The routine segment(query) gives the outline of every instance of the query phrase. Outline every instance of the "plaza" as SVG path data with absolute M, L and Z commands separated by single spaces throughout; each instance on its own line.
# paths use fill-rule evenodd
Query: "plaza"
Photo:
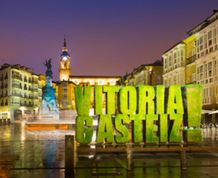
M 15 178 L 24 177 L 39 178 L 37 177 L 46 178 L 52 177 L 53 178 L 65 178 L 65 135 L 73 135 L 75 134 L 73 130 L 34 130 L 28 131 L 26 128 L 25 122 L 16 122 L 11 124 L 1 125 L 0 138 L 0 177 L 5 178 Z M 167 178 L 170 177 L 192 177 L 213 178 L 217 177 L 218 171 L 218 151 L 209 151 L 205 152 L 187 152 L 187 171 L 182 171 L 180 167 L 179 154 L 171 152 L 172 153 L 134 153 L 132 158 L 133 164 L 133 168 L 130 172 L 126 170 L 126 158 L 125 154 L 100 153 L 94 154 L 85 154 L 77 156 L 75 164 L 75 177 L 114 177 L 138 177 L 150 177 L 154 178 L 159 177 Z M 216 146 L 218 143 L 218 129 L 214 127 L 210 128 L 202 128 L 202 132 L 204 140 L 202 144 L 210 146 Z

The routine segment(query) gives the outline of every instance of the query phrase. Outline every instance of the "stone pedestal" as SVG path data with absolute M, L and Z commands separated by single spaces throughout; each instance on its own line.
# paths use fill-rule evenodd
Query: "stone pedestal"
M 50 120 L 59 120 L 59 109 L 57 107 L 55 97 L 55 89 L 53 88 L 51 79 L 48 75 L 46 78 L 46 83 L 45 87 L 42 88 L 43 92 L 42 99 L 42 103 L 40 107 L 39 108 L 38 120 L 42 121 L 43 120 L 47 121 Z

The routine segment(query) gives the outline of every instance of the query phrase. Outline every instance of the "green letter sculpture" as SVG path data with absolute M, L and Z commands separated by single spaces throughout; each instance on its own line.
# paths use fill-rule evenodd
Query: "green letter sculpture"
M 92 117 L 88 116 L 84 116 L 84 115 L 82 116 L 77 116 L 76 121 L 76 140 L 80 143 L 84 144 L 86 143 L 90 143 L 92 140 L 93 132 L 93 128 L 89 126 L 93 126 L 93 121 Z M 86 122 L 86 127 L 87 127 L 89 128 L 85 128 L 84 126 L 84 122 Z
M 102 93 L 102 86 L 95 86 L 95 114 L 98 115 L 103 113 L 103 108 Z
M 115 120 L 115 128 L 118 129 L 116 130 L 122 134 L 123 135 L 118 134 L 120 135 L 115 135 L 115 139 L 117 143 L 124 143 L 128 141 L 129 141 L 129 132 L 127 128 L 126 129 L 125 125 L 122 125 L 125 124 L 129 123 L 129 119 L 128 115 L 122 114 L 118 114 L 120 115 L 116 115 Z M 122 120 L 123 122 L 123 124 L 122 124 Z
M 155 96 L 155 91 L 153 87 L 151 86 L 147 86 L 139 85 L 138 88 L 138 114 L 144 114 L 142 115 L 149 114 L 154 114 L 154 102 L 153 100 Z M 147 107 L 148 105 L 148 109 Z
M 170 120 L 174 120 L 173 126 L 171 132 L 170 131 L 170 136 L 169 141 L 172 142 L 181 142 L 182 140 L 182 135 L 179 135 L 179 132 L 181 125 L 183 117 L 183 114 L 170 114 Z
M 147 114 L 146 117 L 146 133 L 145 131 L 146 135 L 145 137 L 146 139 L 146 143 L 155 143 L 159 142 L 159 137 L 155 136 L 154 135 L 154 131 L 157 131 L 157 127 L 158 126 L 154 125 L 154 121 L 157 120 L 158 120 L 158 115 L 153 115 Z
M 119 90 L 119 86 L 104 86 L 103 88 L 104 92 L 107 92 L 106 98 L 107 98 L 106 102 L 107 108 L 106 110 L 107 114 L 115 114 L 115 92 L 118 92 Z
M 145 115 L 139 114 L 131 114 L 130 117 L 131 121 L 132 120 L 133 124 L 132 128 L 133 130 L 133 141 L 136 142 L 141 142 L 143 141 L 142 136 L 142 120 L 145 120 Z
M 186 110 L 185 111 L 185 117 L 184 122 L 185 126 L 193 127 L 193 130 L 184 130 L 184 137 L 185 141 L 192 142 L 201 142 L 202 140 L 202 134 L 200 129 L 199 128 L 199 127 L 201 123 L 201 119 L 202 101 L 202 88 L 204 88 L 200 85 L 186 85 L 185 87 L 184 85 L 183 94 L 185 99 L 184 102 Z
M 90 105 L 91 91 L 91 87 L 89 86 L 85 86 L 84 89 L 84 95 L 83 92 L 83 88 L 80 86 L 76 86 L 75 89 L 75 96 L 76 106 L 77 114 L 80 115 L 89 115 L 90 109 Z
M 169 92 L 167 108 L 167 114 L 184 114 L 183 102 L 182 101 L 181 87 L 176 85 L 173 85 L 169 87 Z M 176 113 L 175 111 L 176 109 Z
M 120 93 L 120 103 L 119 101 L 120 105 L 120 110 L 122 114 L 134 114 L 136 112 L 137 106 L 137 96 L 135 87 L 131 86 L 128 86 L 121 88 Z
M 112 115 L 100 115 L 99 124 L 97 138 L 97 143 L 102 143 L 107 139 L 106 143 L 112 143 L 114 142 L 113 131 L 111 116 Z

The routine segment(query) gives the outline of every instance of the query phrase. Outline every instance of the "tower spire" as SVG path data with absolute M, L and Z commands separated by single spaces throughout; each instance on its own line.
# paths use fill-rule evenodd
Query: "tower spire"
M 64 35 L 64 47 L 66 47 L 66 35 Z

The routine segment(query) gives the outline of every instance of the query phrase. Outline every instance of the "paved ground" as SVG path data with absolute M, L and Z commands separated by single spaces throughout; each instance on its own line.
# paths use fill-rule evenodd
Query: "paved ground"
M 31 131 L 26 131 L 25 124 L 13 123 L 13 124 L 0 126 L 0 177 L 5 178 L 59 178 L 63 178 L 65 173 L 64 164 L 65 156 L 64 139 L 66 134 L 74 134 L 74 132 L 70 130 Z M 218 152 L 197 152 L 193 153 L 188 153 L 188 171 L 181 171 L 179 156 L 177 153 L 163 154 L 159 153 L 153 154 L 133 154 L 133 171 L 127 171 L 124 167 L 126 164 L 126 155 L 124 154 L 117 155 L 117 154 L 101 154 L 85 156 L 87 155 L 80 156 L 77 160 L 75 173 L 77 178 L 92 177 L 111 177 L 115 178 L 132 177 L 139 178 L 143 177 L 154 178 L 178 178 L 182 177 L 199 178 L 218 178 Z M 204 144 L 216 146 L 218 143 L 218 129 L 204 129 Z

